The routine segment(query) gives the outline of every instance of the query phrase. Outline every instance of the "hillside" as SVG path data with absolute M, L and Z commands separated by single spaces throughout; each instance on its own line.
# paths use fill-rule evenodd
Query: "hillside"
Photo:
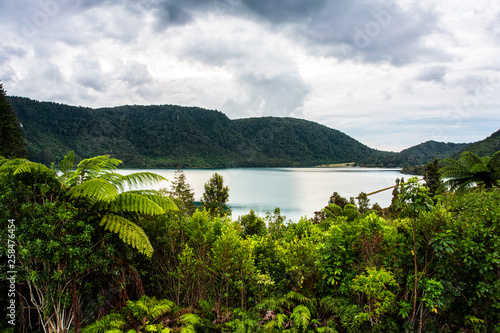
M 453 158 L 459 158 L 462 151 L 470 151 L 476 154 L 481 157 L 482 156 L 492 156 L 496 152 L 500 150 L 500 129 L 485 139 L 468 145 L 465 149 L 453 155 Z
M 124 161 L 125 167 L 175 167 L 179 164 L 183 167 L 285 166 L 312 166 L 324 164 L 358 161 L 369 156 L 375 155 L 377 151 L 365 146 L 344 133 L 310 121 L 291 118 L 279 118 L 271 117 L 231 120 L 221 112 L 193 107 L 184 107 L 172 105 L 128 106 L 96 109 L 72 106 L 50 102 L 42 102 L 20 97 L 8 97 L 23 126 L 23 131 L 32 159 L 46 164 L 61 159 L 68 151 L 73 150 L 79 159 L 102 154 L 109 154 Z
M 385 167 L 408 166 L 414 166 L 425 165 L 429 162 L 433 162 L 434 158 L 442 159 L 447 157 L 451 157 L 455 154 L 464 150 L 470 144 L 460 143 L 451 143 L 437 142 L 431 140 L 403 150 L 399 153 L 395 153 L 381 152 L 378 154 L 370 156 L 361 160 L 358 164 L 365 166 L 381 166 Z
M 449 157 L 453 155 L 466 149 L 469 144 L 465 143 L 450 143 L 438 142 L 431 140 L 406 149 L 401 151 L 400 153 L 405 159 L 408 164 L 415 165 L 424 164 L 431 161 L 435 158 L 441 159 Z

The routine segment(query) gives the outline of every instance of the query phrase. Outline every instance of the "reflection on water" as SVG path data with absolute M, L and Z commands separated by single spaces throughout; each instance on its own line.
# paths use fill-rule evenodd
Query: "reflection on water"
M 395 184 L 395 179 L 402 177 L 398 169 L 350 168 L 231 168 L 227 169 L 183 169 L 188 182 L 195 192 L 195 200 L 199 201 L 204 191 L 204 185 L 216 171 L 223 176 L 225 185 L 229 187 L 229 205 L 233 211 L 234 218 L 247 213 L 252 209 L 260 216 L 264 216 L 267 211 L 272 212 L 275 207 L 279 207 L 282 214 L 293 221 L 298 221 L 302 216 L 312 217 L 314 213 L 326 205 L 331 194 L 337 192 L 346 198 L 355 197 L 361 192 L 369 193 Z M 371 204 L 376 202 L 383 207 L 389 206 L 392 196 L 391 189 L 373 195 L 369 197 Z M 173 180 L 176 169 L 156 169 L 140 170 L 120 169 L 119 173 L 126 174 L 138 171 L 148 171 L 157 173 L 165 177 L 169 180 Z M 164 182 L 154 188 L 170 188 L 170 182 Z

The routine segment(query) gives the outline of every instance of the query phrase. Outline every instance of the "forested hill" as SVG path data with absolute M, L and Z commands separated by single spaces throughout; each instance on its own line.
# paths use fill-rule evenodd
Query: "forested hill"
M 485 139 L 471 144 L 467 146 L 465 150 L 470 151 L 480 156 L 492 156 L 496 152 L 500 150 L 500 129 Z M 458 152 L 453 155 L 454 158 L 458 158 L 460 155 Z
M 50 102 L 42 102 L 20 97 L 8 97 L 23 127 L 23 131 L 32 160 L 46 163 L 59 160 L 71 149 L 80 159 L 103 154 L 109 154 L 124 161 L 125 167 L 178 167 L 221 167 L 248 166 L 307 166 L 356 161 L 378 154 L 376 150 L 370 148 L 341 132 L 313 122 L 299 119 L 269 117 L 231 120 L 221 112 L 192 107 L 184 107 L 172 105 L 128 106 L 95 109 L 71 106 Z

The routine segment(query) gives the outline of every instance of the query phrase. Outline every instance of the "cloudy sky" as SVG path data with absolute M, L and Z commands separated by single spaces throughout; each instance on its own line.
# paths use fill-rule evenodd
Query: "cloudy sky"
M 93 107 L 115 106 L 127 104 L 175 104 L 220 110 L 232 119 L 260 116 L 288 116 L 311 120 L 342 131 L 373 148 L 397 151 L 428 140 L 451 142 L 470 142 L 483 139 L 500 128 L 500 1 L 413 0 L 389 1 L 349 0 L 63 0 L 1 0 L 0 5 L 0 78 L 8 94 L 40 100 Z

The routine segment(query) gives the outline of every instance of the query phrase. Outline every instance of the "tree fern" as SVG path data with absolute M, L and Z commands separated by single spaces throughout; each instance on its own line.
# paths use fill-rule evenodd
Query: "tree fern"
M 500 179 L 500 151 L 497 151 L 491 158 L 487 156 L 480 158 L 474 153 L 466 151 L 461 156 L 458 161 L 450 158 L 443 159 L 443 163 L 447 165 L 439 170 L 442 174 L 441 178 L 446 180 L 444 185 L 449 187 L 452 191 L 457 190 L 462 191 L 475 186 L 477 184 L 481 184 L 488 188 L 495 187 Z
M 129 219 L 147 215 L 158 215 L 163 214 L 168 210 L 178 210 L 170 198 L 163 196 L 157 191 L 124 191 L 142 184 L 153 184 L 165 180 L 162 176 L 149 172 L 139 172 L 124 176 L 115 172 L 121 161 L 106 155 L 99 156 L 83 160 L 74 169 L 74 152 L 70 152 L 58 165 L 61 173 L 58 178 L 61 183 L 61 187 L 67 189 L 69 198 L 100 218 L 100 223 L 105 229 L 115 233 L 125 242 L 147 256 L 151 256 L 153 251 L 150 241 L 140 226 Z M 31 174 L 48 173 L 55 175 L 55 171 L 46 167 L 42 164 L 31 162 L 25 159 L 8 160 L 2 159 L 0 163 L 0 172 L 8 168 L 16 174 L 31 173 Z
M 288 292 L 285 297 L 289 300 L 293 300 L 297 302 L 299 304 L 304 304 L 310 307 L 313 306 L 313 302 L 314 303 L 311 299 L 306 297 L 300 293 L 292 290 L 293 291 Z

